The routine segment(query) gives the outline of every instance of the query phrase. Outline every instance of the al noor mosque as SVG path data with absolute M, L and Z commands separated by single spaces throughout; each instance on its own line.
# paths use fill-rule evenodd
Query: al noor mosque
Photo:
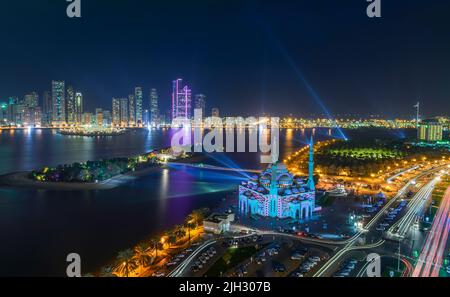
M 241 214 L 256 215 L 275 218 L 291 218 L 297 220 L 305 220 L 311 217 L 315 208 L 315 185 L 313 177 L 314 168 L 313 153 L 313 141 L 311 136 L 311 142 L 309 148 L 309 164 L 308 169 L 309 173 L 307 179 L 302 178 L 298 178 L 289 172 L 284 164 L 276 162 L 268 166 L 268 168 L 259 175 L 254 175 L 248 180 L 242 183 L 239 187 L 239 210 Z

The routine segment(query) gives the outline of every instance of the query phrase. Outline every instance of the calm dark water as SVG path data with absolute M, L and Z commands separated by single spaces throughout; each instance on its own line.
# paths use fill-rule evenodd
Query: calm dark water
M 113 259 L 118 251 L 131 247 L 137 242 L 183 221 L 185 216 L 194 209 L 202 207 L 214 207 L 245 178 L 243 174 L 203 170 L 181 166 L 173 166 L 154 172 L 115 189 L 104 191 L 88 191 L 66 192 L 9 188 L 0 188 L 0 276 L 64 276 L 66 254 L 74 252 L 81 254 L 83 273 L 89 272 Z M 90 138 L 62 136 L 50 130 L 20 131 L 1 131 L 0 136 L 0 174 L 57 164 L 139 154 L 150 150 L 170 146 L 170 130 L 136 130 L 118 137 Z M 210 163 L 247 168 L 260 168 L 259 155 L 255 154 L 211 154 Z M 293 130 L 282 130 L 280 137 L 281 155 L 288 154 L 295 149 L 305 145 L 311 131 Z M 336 132 L 318 128 L 315 132 L 315 139 L 331 138 Z M 396 137 L 404 131 L 377 131 L 381 136 Z M 349 137 L 367 137 L 364 133 L 346 130 Z

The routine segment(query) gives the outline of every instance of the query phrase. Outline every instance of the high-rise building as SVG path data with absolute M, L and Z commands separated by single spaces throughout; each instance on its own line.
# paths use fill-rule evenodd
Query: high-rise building
M 8 103 L 7 116 L 9 124 L 13 124 L 12 125 L 16 124 L 16 112 L 17 106 L 19 102 L 18 97 L 14 96 L 12 96 L 11 98 L 10 96 Z
M 135 90 L 136 109 L 136 123 L 138 126 L 143 124 L 143 92 L 141 87 L 136 87 Z
M 50 91 L 46 91 L 43 93 L 42 102 L 42 118 L 41 120 L 43 125 L 51 125 L 52 119 L 52 97 Z
M 100 108 L 96 108 L 95 111 L 95 122 L 97 126 L 103 126 L 103 110 Z
M 112 123 L 112 119 L 111 114 L 109 110 L 103 110 L 103 126 L 110 126 Z
M 143 126 L 147 126 L 147 128 L 150 124 L 150 117 L 149 113 L 150 113 L 148 109 L 145 109 L 143 113 Z
M 120 126 L 120 99 L 118 98 L 113 98 L 112 101 L 112 125 L 115 126 Z
M 422 141 L 434 142 L 435 141 L 442 141 L 443 133 L 443 127 L 441 123 L 440 124 L 438 120 L 432 119 L 427 119 L 427 120 L 420 121 L 418 135 L 419 133 L 419 140 Z
M 83 105 L 83 94 L 80 92 L 76 92 L 75 97 L 75 115 L 77 125 L 82 123 Z
M 135 96 L 133 95 L 129 95 L 128 100 L 129 98 L 129 125 L 131 126 L 135 126 L 136 124 L 136 119 L 135 102 Z
M 153 127 L 154 126 L 158 125 L 159 121 L 159 117 L 158 100 L 158 94 L 156 89 L 152 88 L 150 92 L 150 123 Z
M 126 127 L 129 125 L 129 121 L 128 102 L 128 98 L 121 98 L 120 101 L 120 124 L 122 127 Z
M 219 108 L 212 108 L 212 117 L 220 117 L 220 115 Z
M 52 81 L 52 100 L 53 110 L 52 122 L 56 125 L 61 125 L 66 123 L 66 109 L 65 104 L 66 106 L 65 97 L 65 82 L 63 81 Z
M 37 92 L 31 92 L 30 94 L 26 94 L 24 97 L 24 105 L 31 108 L 37 107 L 39 104 L 39 96 Z
M 27 107 L 23 100 L 19 100 L 15 105 L 14 103 L 13 113 L 14 111 L 14 123 L 17 125 L 24 125 L 25 121 L 25 115 Z
M 181 119 L 191 119 L 191 89 L 187 85 L 182 88 L 182 79 L 178 79 L 173 81 L 172 104 L 172 120 L 176 118 Z
M 25 107 L 23 115 L 23 123 L 21 123 L 25 126 L 32 127 L 38 127 L 42 125 L 41 116 L 41 108 L 38 106 L 34 107 Z
M 92 125 L 94 120 L 93 114 L 91 113 L 83 113 L 82 116 L 82 124 L 85 125 Z
M 206 96 L 202 94 L 197 94 L 195 97 L 195 109 L 201 109 L 202 111 L 202 115 L 205 116 L 206 116 Z
M 5 126 L 9 125 L 8 116 L 8 103 L 6 102 L 0 102 L 0 126 Z
M 70 125 L 72 125 L 76 123 L 76 112 L 75 108 L 76 104 L 75 99 L 75 92 L 72 86 L 68 86 L 67 91 L 66 101 L 67 103 L 67 123 Z

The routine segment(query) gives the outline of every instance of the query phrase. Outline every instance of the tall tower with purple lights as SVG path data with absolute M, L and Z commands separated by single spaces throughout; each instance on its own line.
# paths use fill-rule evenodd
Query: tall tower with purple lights
M 192 91 L 187 85 L 183 86 L 183 82 L 182 79 L 178 79 L 173 81 L 172 104 L 172 120 L 176 118 L 181 119 L 191 119 L 191 99 Z

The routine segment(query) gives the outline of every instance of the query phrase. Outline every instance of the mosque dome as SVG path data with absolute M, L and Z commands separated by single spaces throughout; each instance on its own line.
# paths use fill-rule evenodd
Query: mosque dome
M 288 186 L 292 184 L 292 179 L 290 175 L 288 174 L 283 174 L 283 176 L 282 174 L 278 180 L 279 184 L 282 186 Z

